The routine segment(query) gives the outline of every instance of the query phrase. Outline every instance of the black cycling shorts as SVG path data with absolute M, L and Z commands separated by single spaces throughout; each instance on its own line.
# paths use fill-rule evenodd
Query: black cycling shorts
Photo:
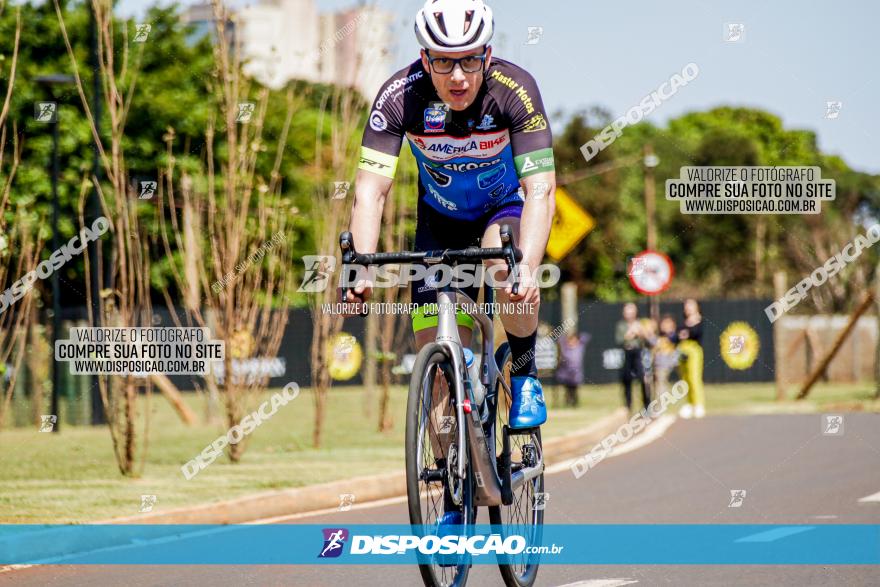
M 486 229 L 490 224 L 503 217 L 521 217 L 523 202 L 509 202 L 489 211 L 479 219 L 467 221 L 451 218 L 436 211 L 419 199 L 417 211 L 417 224 L 415 238 L 415 251 L 425 251 L 443 249 L 462 249 L 472 246 L 481 246 L 481 241 Z M 412 302 L 418 304 L 432 304 L 437 302 L 436 290 L 433 285 L 426 285 L 424 280 L 416 280 L 411 285 Z M 477 285 L 460 289 L 476 302 L 479 291 Z M 485 301 L 491 301 L 488 297 L 488 286 Z

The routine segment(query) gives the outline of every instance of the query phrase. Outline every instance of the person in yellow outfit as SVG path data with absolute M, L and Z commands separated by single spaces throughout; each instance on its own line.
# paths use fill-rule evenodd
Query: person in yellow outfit
M 705 416 L 705 398 L 703 384 L 703 350 L 701 342 L 702 336 L 702 318 L 698 304 L 695 299 L 687 299 L 684 303 L 684 325 L 679 331 L 679 343 L 677 349 L 681 355 L 680 375 L 688 386 L 688 403 L 683 406 L 679 413 L 682 418 L 701 418 Z

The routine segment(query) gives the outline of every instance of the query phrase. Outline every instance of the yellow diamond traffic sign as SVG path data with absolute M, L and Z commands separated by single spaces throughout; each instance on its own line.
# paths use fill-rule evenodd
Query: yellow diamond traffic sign
M 595 226 L 595 221 L 562 187 L 557 187 L 555 193 L 556 208 L 546 253 L 556 261 L 563 259 Z

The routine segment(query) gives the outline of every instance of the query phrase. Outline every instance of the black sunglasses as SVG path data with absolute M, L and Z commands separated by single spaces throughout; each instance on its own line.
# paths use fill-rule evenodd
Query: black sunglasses
M 467 73 L 474 73 L 482 70 L 484 66 L 487 54 L 485 50 L 481 55 L 471 55 L 456 59 L 445 57 L 432 57 L 426 49 L 427 58 L 434 73 L 441 74 L 447 74 L 452 73 L 456 64 L 460 65 L 462 70 Z

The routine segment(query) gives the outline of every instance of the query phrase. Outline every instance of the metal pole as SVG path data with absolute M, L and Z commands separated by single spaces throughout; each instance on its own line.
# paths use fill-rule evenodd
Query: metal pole
M 100 68 L 98 58 L 98 35 L 96 17 L 93 8 L 90 14 L 90 58 L 92 69 L 93 92 L 92 101 L 92 109 L 96 131 L 99 137 L 101 125 L 101 89 Z M 101 280 L 99 274 L 101 270 L 100 262 L 101 239 L 95 239 L 88 244 L 89 261 L 91 269 L 90 274 L 90 283 L 91 311 L 94 321 L 93 326 L 97 327 L 101 326 L 100 304 L 99 300 Z M 91 376 L 91 421 L 93 425 L 106 424 L 105 415 L 98 385 L 98 376 Z M 90 195 L 89 208 L 87 215 L 89 226 L 97 219 L 101 211 L 97 188 L 95 184 Z M 92 173 L 95 183 L 101 180 L 101 171 L 98 144 L 94 140 L 93 145 L 93 156 Z
M 785 382 L 783 370 L 784 358 L 782 349 L 783 333 L 782 319 L 777 319 L 772 325 L 774 348 L 774 374 L 776 390 L 776 400 L 781 401 L 785 400 Z M 774 289 L 774 301 L 782 299 L 787 289 L 787 277 L 785 271 L 777 271 L 774 275 L 773 279 Z
M 644 148 L 644 183 L 647 236 L 646 234 L 647 245 L 647 249 L 655 251 L 657 246 L 656 239 L 655 186 L 653 169 L 656 163 L 651 144 L 646 144 Z M 650 297 L 649 302 L 650 314 L 650 318 L 659 324 L 659 296 L 655 295 Z
M 53 343 L 50 350 L 52 369 L 52 392 L 51 413 L 57 417 L 53 429 L 54 434 L 59 432 L 61 421 L 59 410 L 60 382 L 60 367 L 58 362 L 54 360 L 55 342 L 60 339 L 61 323 L 61 314 L 60 291 L 59 271 L 55 270 L 51 276 L 53 314 L 52 323 L 52 335 Z M 60 239 L 58 223 L 59 215 L 58 185 L 59 165 L 58 149 L 59 139 L 59 123 L 56 111 L 56 118 L 52 125 L 52 165 L 51 182 L 53 202 L 52 207 L 52 249 L 56 252 L 60 247 Z

